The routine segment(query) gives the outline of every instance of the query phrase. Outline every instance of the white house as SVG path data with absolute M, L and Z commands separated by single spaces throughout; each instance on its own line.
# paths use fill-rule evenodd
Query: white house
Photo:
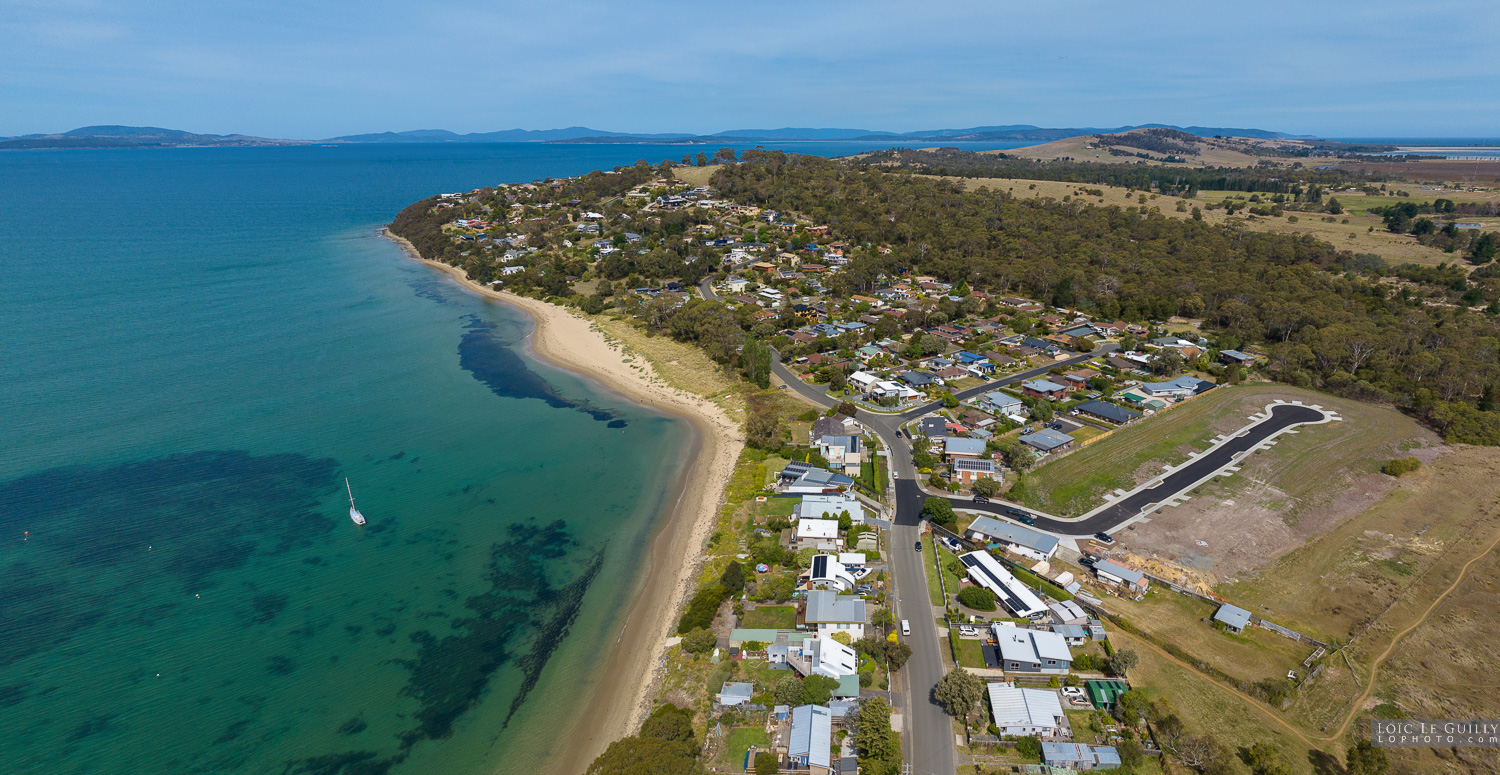
M 1001 735 L 1053 737 L 1064 725 L 1065 716 L 1058 693 L 1053 690 L 1021 689 L 1008 682 L 988 683 L 988 690 L 993 722 L 999 728 Z
M 792 667 L 805 676 L 820 675 L 835 679 L 858 673 L 858 658 L 854 649 L 829 638 L 818 637 L 805 640 L 800 644 L 793 646 L 787 661 Z
M 799 519 L 796 531 L 796 541 L 799 547 L 812 547 L 822 551 L 835 551 L 839 548 L 838 543 L 838 524 L 837 520 L 817 519 Z
M 847 376 L 847 382 L 854 386 L 862 392 L 868 392 L 874 385 L 880 381 L 878 377 L 872 374 L 862 371 L 857 371 Z
M 748 703 L 753 695 L 754 687 L 752 683 L 744 682 L 725 682 L 716 698 L 720 705 L 729 706 L 735 706 Z
M 805 495 L 801 502 L 795 509 L 795 516 L 802 518 L 836 518 L 842 513 L 847 512 L 855 525 L 865 524 L 866 514 L 862 503 L 855 498 L 840 494 L 826 495 Z
M 840 591 L 848 591 L 853 589 L 857 583 L 854 577 L 841 562 L 832 555 L 826 554 L 817 554 L 812 559 L 812 564 L 807 577 L 809 581 L 814 587 L 823 588 L 833 587 Z
M 971 581 L 995 593 L 1001 604 L 1015 616 L 1035 620 L 1043 618 L 1048 610 L 1034 591 L 1019 581 L 997 560 L 987 552 L 970 552 L 959 557 L 967 568 L 967 574 Z
M 979 399 L 979 408 L 984 411 L 1001 416 L 1015 415 L 1020 416 L 1025 414 L 1024 403 L 1017 397 L 998 391 L 987 393 Z

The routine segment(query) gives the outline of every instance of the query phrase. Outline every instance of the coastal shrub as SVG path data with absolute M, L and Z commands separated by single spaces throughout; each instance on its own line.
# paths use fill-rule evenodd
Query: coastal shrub
M 774 692 L 777 703 L 794 706 L 803 704 L 803 681 L 795 675 L 790 674 L 782 677 L 777 683 Z
M 860 672 L 858 680 L 861 688 L 868 688 L 874 685 L 874 672 Z
M 991 478 L 983 478 L 974 482 L 972 486 L 972 490 L 974 494 L 989 498 L 996 496 L 1001 490 L 1002 485 L 998 480 Z
M 832 635 L 831 639 L 843 645 L 849 646 L 852 642 L 852 636 L 847 632 L 837 632 Z
M 968 586 L 958 592 L 958 601 L 970 609 L 982 611 L 992 611 L 996 609 L 996 598 L 993 592 L 985 588 L 974 586 Z
M 1035 736 L 1027 736 L 1018 738 L 1015 742 L 1015 750 L 1018 755 L 1028 759 L 1040 759 L 1042 752 L 1042 747 L 1039 738 Z
M 1386 463 L 1381 469 L 1383 473 L 1395 477 L 1399 477 L 1407 473 L 1415 472 L 1420 469 L 1421 463 L 1417 458 L 1409 456 L 1409 457 L 1393 459 Z
M 669 772 L 684 775 L 700 775 L 708 771 L 697 759 L 701 747 L 692 732 L 691 722 L 692 712 L 669 703 L 659 707 L 643 724 L 639 734 L 623 738 L 612 743 L 585 771 L 586 775 L 630 775 L 643 772 Z
M 743 591 L 745 582 L 744 567 L 738 562 L 730 562 L 721 575 L 720 582 L 729 596 L 735 596 Z
M 756 775 L 775 775 L 779 770 L 779 766 L 777 757 L 774 753 L 766 752 L 758 752 L 755 757 L 754 762 L 754 771 Z
M 715 646 L 716 636 L 712 629 L 700 628 L 694 630 L 683 636 L 681 643 L 684 651 L 693 654 L 703 654 L 712 650 Z
M 802 700 L 803 704 L 826 705 L 832 697 L 832 693 L 838 686 L 838 680 L 826 676 L 814 674 L 802 680 Z
M 727 595 L 725 588 L 718 582 L 701 588 L 695 593 L 679 621 L 678 633 L 685 635 L 696 629 L 710 627 L 719 607 Z

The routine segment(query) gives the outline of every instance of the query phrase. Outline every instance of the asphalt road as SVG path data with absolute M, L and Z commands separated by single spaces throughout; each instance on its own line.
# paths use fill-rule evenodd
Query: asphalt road
M 895 482 L 895 524 L 889 532 L 890 565 L 899 595 L 895 610 L 898 618 L 912 622 L 912 635 L 905 640 L 914 651 L 901 676 L 905 684 L 905 745 L 914 775 L 950 775 L 956 771 L 956 751 L 950 718 L 931 695 L 936 683 L 947 671 L 935 624 L 935 613 L 928 597 L 923 561 L 931 559 L 912 549 L 919 536 L 920 511 L 926 496 L 919 486 L 909 444 L 900 435 L 900 426 L 940 407 L 942 402 L 934 402 L 900 414 L 884 415 L 861 411 L 858 419 L 878 437 L 888 451 Z M 773 373 L 797 393 L 816 405 L 831 407 L 837 403 L 820 387 L 805 384 L 781 362 L 778 356 L 773 359 Z M 954 394 L 962 400 L 994 390 L 1000 386 L 1041 376 L 1054 366 L 1075 364 L 1093 357 L 1097 353 L 1077 356 Z M 1106 343 L 1100 350 L 1111 351 L 1115 345 Z M 956 503 L 972 507 L 967 501 L 952 499 Z

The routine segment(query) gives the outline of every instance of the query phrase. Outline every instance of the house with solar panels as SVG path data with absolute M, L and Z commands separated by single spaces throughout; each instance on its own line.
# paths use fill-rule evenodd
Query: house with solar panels
M 993 592 L 1001 604 L 1016 617 L 1039 620 L 1047 616 L 1049 610 L 1033 590 L 1018 580 L 994 557 L 987 552 L 971 552 L 960 556 L 961 562 L 966 566 L 969 579 L 980 586 Z

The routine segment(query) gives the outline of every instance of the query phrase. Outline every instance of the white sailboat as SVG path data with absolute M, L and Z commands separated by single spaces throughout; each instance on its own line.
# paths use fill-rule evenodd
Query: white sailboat
M 355 506 L 352 494 L 352 489 L 346 477 L 346 490 L 348 491 L 350 503 L 349 515 L 352 521 L 357 525 L 366 525 L 366 520 L 359 510 Z

